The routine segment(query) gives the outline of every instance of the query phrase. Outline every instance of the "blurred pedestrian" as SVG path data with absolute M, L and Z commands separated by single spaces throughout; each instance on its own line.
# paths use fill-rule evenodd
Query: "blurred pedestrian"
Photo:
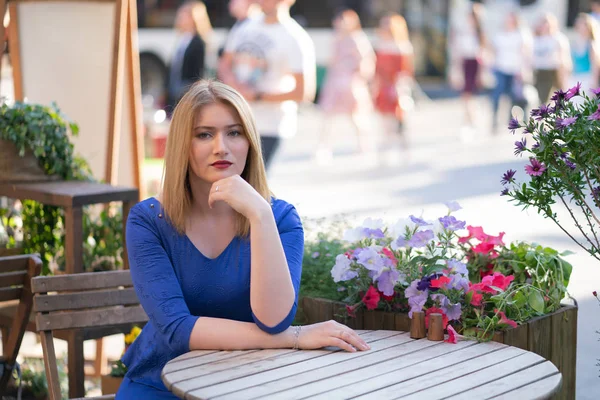
M 382 117 L 385 139 L 384 138 L 386 148 L 393 148 L 406 144 L 406 139 L 404 134 L 406 111 L 412 104 L 411 89 L 414 73 L 414 58 L 413 47 L 410 41 L 408 29 L 405 19 L 400 14 L 389 14 L 380 19 L 379 27 L 377 29 L 377 38 L 375 42 L 376 64 L 375 76 L 373 88 L 376 109 Z
M 309 38 L 308 34 L 302 35 L 299 32 L 300 27 L 292 22 L 288 11 L 294 0 L 259 0 L 263 14 L 244 23 L 228 41 L 223 57 L 220 74 L 222 80 L 239 91 L 250 104 L 256 119 L 257 127 L 260 134 L 265 164 L 269 166 L 283 138 L 295 135 L 297 130 L 298 103 L 307 99 L 305 78 L 312 79 L 305 71 L 309 68 L 305 59 L 312 57 L 306 53 L 306 48 L 314 48 L 312 42 L 306 43 Z
M 598 42 L 600 38 L 599 23 L 592 17 L 588 14 L 580 13 L 575 22 L 575 30 L 576 34 L 573 39 L 571 46 L 571 50 L 573 66 L 573 72 L 568 86 L 573 86 L 580 82 L 583 90 L 588 92 L 590 88 L 596 88 L 598 85 L 598 75 L 600 68 L 599 51 Z
M 535 86 L 537 90 L 540 102 L 545 103 L 549 100 L 550 94 L 553 90 L 562 89 L 568 84 L 567 80 L 572 68 L 572 64 L 568 39 L 559 29 L 558 21 L 554 15 L 550 13 L 545 13 L 536 27 L 534 41 L 533 66 L 535 70 Z
M 484 62 L 486 52 L 487 40 L 483 27 L 483 5 L 479 3 L 473 3 L 467 15 L 466 21 L 462 21 L 453 28 L 450 47 L 452 64 L 451 69 L 451 82 L 456 88 L 461 90 L 461 97 L 464 105 L 466 126 L 472 128 L 474 124 L 474 111 L 472 101 L 472 96 L 477 93 L 480 83 L 481 69 Z
M 529 35 L 521 24 L 519 16 L 515 12 L 511 12 L 506 16 L 503 28 L 493 38 L 492 45 L 494 60 L 494 73 L 496 81 L 492 94 L 492 133 L 498 133 L 498 114 L 501 97 L 506 94 L 510 97 L 512 105 L 519 105 L 525 109 L 527 101 L 524 90 L 525 86 L 532 78 L 531 64 L 532 60 L 532 46 Z M 511 118 L 510 112 L 505 122 Z
M 177 45 L 169 69 L 167 109 L 170 114 L 179 100 L 190 86 L 204 76 L 207 43 L 209 43 L 212 28 L 205 4 L 200 1 L 187 1 L 177 10 L 175 24 L 178 35 Z
M 365 122 L 368 113 L 372 111 L 372 102 L 369 90 L 369 83 L 373 77 L 375 66 L 375 54 L 367 36 L 362 29 L 359 17 L 355 11 L 348 9 L 337 14 L 333 20 L 334 38 L 330 61 L 326 76 L 320 96 L 319 105 L 324 115 L 324 120 L 316 155 L 318 163 L 327 163 L 332 157 L 330 135 L 337 116 L 348 116 L 356 133 L 360 150 L 363 154 L 367 154 L 371 150 L 368 144 L 373 142 L 367 135 L 367 129 Z

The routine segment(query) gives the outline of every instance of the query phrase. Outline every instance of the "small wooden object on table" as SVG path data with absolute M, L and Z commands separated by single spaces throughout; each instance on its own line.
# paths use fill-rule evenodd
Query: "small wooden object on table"
M 123 239 L 125 235 L 125 228 L 128 214 L 130 210 L 139 200 L 139 191 L 135 188 L 114 186 L 106 184 L 83 181 L 55 181 L 51 182 L 27 183 L 10 183 L 0 184 L 0 196 L 21 200 L 33 200 L 46 205 L 63 207 L 65 215 L 64 221 L 65 235 L 65 252 L 66 274 L 83 273 L 83 206 L 97 204 L 105 204 L 111 202 L 123 202 Z M 99 339 L 107 335 L 119 333 L 112 329 L 101 331 L 97 330 L 93 331 L 71 330 L 68 335 L 68 352 L 69 396 L 74 397 L 81 397 L 85 396 L 83 343 L 84 339 Z M 123 260 L 124 270 L 129 268 L 125 244 L 123 243 Z
M 410 332 L 410 337 L 414 339 L 420 339 L 426 337 L 425 317 L 424 312 L 420 311 L 416 312 L 416 311 L 412 313 Z
M 444 334 L 443 319 L 442 314 L 438 313 L 431 313 L 429 316 L 428 339 L 432 341 L 444 341 Z

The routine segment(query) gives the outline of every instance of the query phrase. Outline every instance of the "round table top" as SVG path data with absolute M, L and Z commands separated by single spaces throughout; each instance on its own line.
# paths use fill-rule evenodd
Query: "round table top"
M 168 389 L 182 399 L 250 399 L 266 397 L 275 399 L 335 399 L 351 397 L 385 399 L 435 399 L 439 398 L 468 399 L 498 398 L 513 399 L 547 398 L 561 387 L 561 374 L 551 362 L 532 352 L 494 342 L 460 341 L 455 344 L 424 339 L 414 340 L 406 332 L 377 330 L 379 331 L 357 331 L 371 346 L 370 351 L 350 353 L 334 348 L 318 350 L 303 350 L 281 349 L 237 351 L 193 351 L 169 361 L 162 371 L 162 379 Z

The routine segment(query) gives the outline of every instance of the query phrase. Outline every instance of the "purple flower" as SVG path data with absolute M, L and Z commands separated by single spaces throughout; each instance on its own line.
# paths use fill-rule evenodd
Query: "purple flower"
M 534 143 L 532 146 L 532 150 L 536 150 L 539 149 L 540 145 L 540 143 L 538 142 Z
M 396 268 L 392 267 L 383 269 L 377 278 L 377 286 L 380 291 L 386 296 L 392 296 L 394 293 L 394 289 L 399 280 L 400 274 Z
M 336 262 L 334 266 L 331 271 L 331 275 L 334 281 L 335 282 L 346 281 L 354 278 L 358 276 L 358 272 L 350 270 L 351 262 L 344 254 L 341 254 L 336 257 Z
M 378 229 L 364 228 L 363 233 L 366 238 L 384 238 L 385 235 L 381 229 Z
M 598 97 L 600 94 L 600 87 L 595 89 L 590 89 L 592 93 Z
M 550 109 L 547 105 L 543 104 L 542 104 L 539 109 L 535 109 L 531 111 L 530 115 L 536 119 L 538 121 L 539 121 L 549 114 Z
M 553 95 L 551 98 L 552 101 L 559 102 L 565 98 L 566 94 L 567 93 L 561 90 L 557 90 Z
M 468 275 L 468 270 L 466 264 L 454 259 L 449 259 L 451 260 L 447 260 L 447 266 L 450 271 L 457 274 Z
M 591 121 L 594 120 L 600 120 L 600 105 L 598 105 L 598 107 L 596 111 L 587 118 L 587 119 Z M 600 88 L 598 89 L 599 91 L 600 89 Z
M 402 247 L 406 247 L 408 243 L 405 239 L 403 235 L 400 235 L 396 240 L 391 243 L 391 249 L 395 251 Z
M 468 278 L 468 273 L 464 274 L 453 274 L 449 276 L 451 278 L 450 287 L 455 289 L 460 290 L 462 289 L 465 293 L 468 292 L 469 288 L 469 284 L 470 282 Z
M 564 159 L 565 163 L 571 170 L 575 170 L 576 168 L 576 164 L 569 160 L 570 159 Z
M 449 320 L 459 320 L 462 314 L 461 308 L 461 304 L 459 303 L 453 304 L 448 302 L 448 303 L 443 309 Z
M 369 247 L 362 250 L 357 257 L 357 262 L 362 265 L 368 270 L 377 274 L 379 273 L 384 266 L 383 260 L 380 254 L 373 248 Z
M 412 313 L 416 311 L 421 311 L 423 308 L 428 298 L 428 290 L 420 290 L 416 287 L 420 281 L 418 279 L 413 281 L 409 287 L 405 291 L 405 295 L 408 300 L 408 303 L 411 308 L 408 314 L 412 319 Z
M 556 126 L 562 128 L 568 127 L 569 126 L 573 124 L 577 121 L 577 117 L 568 117 L 563 119 L 559 118 L 556 119 Z
M 580 94 L 581 83 L 579 81 L 576 85 L 568 90 L 565 95 L 565 100 L 569 100 L 574 97 Z
M 445 229 L 452 231 L 454 231 L 465 228 L 466 222 L 457 220 L 454 216 L 446 216 L 439 218 L 440 223 L 441 222 Z
M 410 218 L 410 220 L 418 226 L 429 226 L 432 224 L 420 218 L 419 218 L 412 215 L 408 218 Z
M 510 121 L 508 127 L 512 134 L 514 134 L 516 129 L 520 128 L 521 126 L 516 118 L 512 117 Z
M 500 195 L 503 196 L 507 195 L 509 194 L 509 190 L 508 188 L 504 188 L 501 192 Z
M 508 171 L 504 173 L 502 177 L 501 182 L 504 185 L 514 182 L 514 175 L 516 174 L 516 170 L 509 169 Z
M 407 244 L 411 247 L 416 248 L 424 247 L 434 238 L 434 234 L 432 230 L 426 230 L 424 231 L 420 231 L 415 233 L 410 239 Z
M 526 150 L 526 138 L 521 139 L 523 140 L 517 141 L 515 143 L 515 149 L 514 153 L 515 155 L 519 155 Z
M 320 253 L 319 252 L 316 252 L 312 253 L 311 257 L 314 259 L 318 257 L 319 257 Z
M 542 162 L 541 164 L 538 160 L 534 158 L 530 158 L 530 165 L 526 165 L 525 168 L 526 173 L 531 176 L 541 176 L 546 169 L 546 167 Z
M 450 212 L 454 212 L 459 210 L 462 209 L 458 202 L 454 201 L 449 201 L 451 202 L 446 202 L 444 203 L 448 208 Z
M 594 202 L 598 208 L 599 206 L 600 208 L 600 186 L 596 186 L 598 187 L 593 188 L 592 193 Z

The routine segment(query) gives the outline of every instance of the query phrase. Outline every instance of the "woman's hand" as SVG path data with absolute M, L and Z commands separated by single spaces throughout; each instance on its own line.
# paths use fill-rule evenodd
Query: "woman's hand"
M 340 348 L 349 352 L 354 352 L 358 350 L 362 351 L 369 350 L 370 346 L 354 331 L 346 326 L 335 321 L 332 320 L 305 326 L 302 326 L 298 339 L 298 348 L 307 350 L 323 348 L 329 346 L 335 346 Z
M 271 212 L 269 204 L 254 188 L 239 175 L 234 175 L 214 182 L 211 188 L 208 200 L 208 204 L 211 209 L 215 202 L 220 201 L 224 201 L 236 211 L 252 221 L 264 215 L 268 212 Z

